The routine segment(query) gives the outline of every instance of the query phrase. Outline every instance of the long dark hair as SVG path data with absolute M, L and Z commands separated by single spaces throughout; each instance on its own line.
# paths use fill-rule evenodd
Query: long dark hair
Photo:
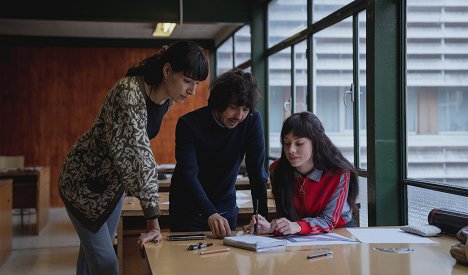
M 356 207 L 355 201 L 359 191 L 358 178 L 357 172 L 353 165 L 345 158 L 338 148 L 334 145 L 326 134 L 321 122 L 312 112 L 300 112 L 292 115 L 284 121 L 281 133 L 281 139 L 282 151 L 280 160 L 271 178 L 272 186 L 272 191 L 275 198 L 276 208 L 279 215 L 287 218 L 293 221 L 299 220 L 293 201 L 293 192 L 296 182 L 294 174 L 295 168 L 292 167 L 285 154 L 283 148 L 284 137 L 290 133 L 297 137 L 309 138 L 312 142 L 314 167 L 324 172 L 337 167 L 340 173 L 350 171 L 350 180 L 347 201 L 351 208 L 355 211 Z
M 207 78 L 209 69 L 208 62 L 204 54 L 203 48 L 196 43 L 191 41 L 182 40 L 174 43 L 169 46 L 163 46 L 159 52 L 152 56 L 145 59 L 127 71 L 127 76 L 143 76 L 145 82 L 149 85 L 157 87 L 160 85 L 163 80 L 163 66 L 168 62 L 174 72 L 183 72 L 184 75 L 197 81 L 201 81 Z

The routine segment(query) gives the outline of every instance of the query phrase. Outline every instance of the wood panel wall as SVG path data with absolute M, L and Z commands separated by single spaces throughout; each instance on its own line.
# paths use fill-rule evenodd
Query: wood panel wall
M 146 57 L 151 55 L 158 49 L 138 48 L 124 48 L 58 47 L 0 46 L 0 80 L 2 84 L 0 91 L 0 155 L 25 155 L 25 166 L 51 166 L 51 206 L 55 207 L 64 205 L 58 195 L 57 180 L 64 159 L 69 149 L 80 136 L 90 128 L 108 91 L 118 79 L 125 75 L 127 69 Z M 175 139 L 175 125 L 178 117 L 194 109 L 206 105 L 209 92 L 209 79 L 201 83 L 197 90 L 197 94 L 182 104 L 174 104 L 164 120 L 159 135 L 150 142 L 156 159 L 159 163 L 175 163 L 174 151 Z M 208 58 L 210 53 L 206 52 Z

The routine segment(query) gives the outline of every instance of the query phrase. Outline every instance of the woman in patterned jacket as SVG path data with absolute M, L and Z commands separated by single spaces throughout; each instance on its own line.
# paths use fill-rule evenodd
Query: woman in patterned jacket
M 199 81 L 206 79 L 208 74 L 208 63 L 202 48 L 198 44 L 188 41 L 179 41 L 168 47 L 164 46 L 158 53 L 142 61 L 136 66 L 129 69 L 126 76 L 118 81 L 108 93 L 91 129 L 82 135 L 72 147 L 64 162 L 59 179 L 59 191 L 69 216 L 80 238 L 80 248 L 77 266 L 77 274 L 118 274 L 118 263 L 112 244 L 124 197 L 124 192 L 137 197 L 140 201 L 147 223 L 147 233 L 140 237 L 138 244 L 141 250 L 145 242 L 162 240 L 158 219 L 159 215 L 157 173 L 155 160 L 150 145 L 150 140 L 158 134 L 163 117 L 173 102 L 181 103 L 194 94 Z
M 313 114 L 308 111 L 291 115 L 283 124 L 281 135 L 282 152 L 281 157 L 270 165 L 270 175 L 277 213 L 280 218 L 268 222 L 263 216 L 258 215 L 258 233 L 272 233 L 276 235 L 299 234 L 318 234 L 331 231 L 336 227 L 349 227 L 358 225 L 351 214 L 356 206 L 355 202 L 358 192 L 358 176 L 354 167 L 342 154 L 325 133 L 324 129 L 319 119 Z M 255 214 L 246 229 L 251 231 L 256 221 Z

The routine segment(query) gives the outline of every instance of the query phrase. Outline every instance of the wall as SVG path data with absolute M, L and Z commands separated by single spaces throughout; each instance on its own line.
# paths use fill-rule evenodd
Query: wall
M 82 133 L 89 129 L 107 92 L 119 78 L 125 75 L 127 69 L 146 57 L 153 54 L 157 49 L 139 48 L 95 48 L 55 47 L 1 46 L 0 51 L 0 81 L 3 85 L 0 89 L 0 155 L 25 155 L 25 166 L 51 166 L 51 206 L 55 207 L 64 205 L 58 196 L 57 181 L 62 163 L 69 149 Z M 176 121 L 179 116 L 206 104 L 209 92 L 209 79 L 200 84 L 196 95 L 183 104 L 174 104 L 163 122 L 160 133 L 151 143 L 156 160 L 160 163 L 175 163 L 174 154 L 174 133 Z

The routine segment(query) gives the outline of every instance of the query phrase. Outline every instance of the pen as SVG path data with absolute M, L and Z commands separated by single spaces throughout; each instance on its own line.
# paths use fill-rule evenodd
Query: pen
M 214 245 L 212 244 L 214 243 L 205 243 L 199 242 L 201 243 L 190 245 L 189 244 L 188 250 L 194 250 L 204 248 L 210 246 Z
M 254 225 L 254 234 L 258 234 L 258 209 L 259 201 L 260 200 L 256 199 L 255 212 L 255 217 L 256 221 Z
M 215 253 L 226 252 L 230 250 L 230 248 L 221 248 L 223 249 L 210 250 L 200 251 L 200 255 L 212 254 Z
M 325 256 L 331 255 L 334 253 L 331 251 L 327 251 L 325 252 L 318 253 L 316 254 L 312 254 L 307 256 L 307 259 L 312 259 Z

